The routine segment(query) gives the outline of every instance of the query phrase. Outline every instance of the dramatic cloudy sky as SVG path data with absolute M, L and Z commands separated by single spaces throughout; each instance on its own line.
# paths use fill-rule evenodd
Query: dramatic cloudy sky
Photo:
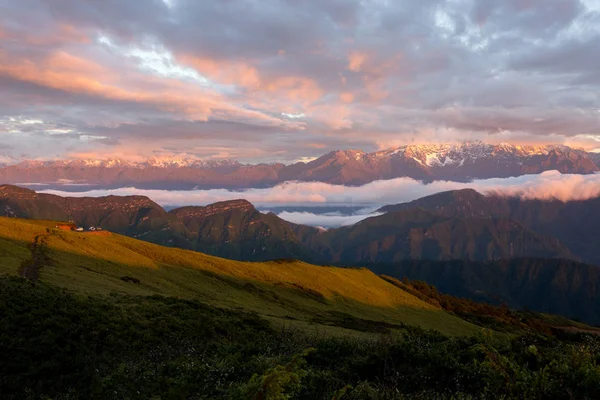
M 336 148 L 360 148 L 367 151 L 412 142 L 444 142 L 467 138 L 501 141 L 573 144 L 591 149 L 600 148 L 600 0 L 213 0 L 0 0 L 0 160 L 26 158 L 189 156 L 203 158 L 232 158 L 249 161 L 291 161 L 319 155 Z

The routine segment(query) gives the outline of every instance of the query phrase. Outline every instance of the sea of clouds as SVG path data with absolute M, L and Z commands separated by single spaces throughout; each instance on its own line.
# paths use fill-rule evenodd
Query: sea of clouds
M 286 182 L 271 188 L 250 189 L 239 191 L 224 189 L 196 190 L 143 190 L 130 187 L 106 190 L 101 189 L 78 192 L 69 192 L 57 190 L 40 190 L 39 192 L 74 197 L 116 195 L 142 195 L 147 196 L 162 206 L 206 205 L 215 202 L 243 198 L 262 208 L 289 206 L 362 206 L 360 210 L 351 215 L 339 212 L 327 212 L 321 213 L 311 212 L 281 211 L 277 214 L 282 218 L 291 222 L 324 227 L 334 227 L 353 224 L 373 215 L 373 211 L 384 205 L 402 203 L 443 191 L 471 188 L 481 193 L 509 196 L 517 196 L 528 199 L 556 199 L 562 201 L 581 200 L 600 196 L 600 174 L 587 175 L 561 174 L 557 171 L 548 171 L 537 175 L 526 175 L 518 177 L 477 180 L 467 183 L 444 181 L 438 181 L 426 184 L 410 178 L 400 178 L 376 181 L 360 186 L 335 185 L 319 182 Z

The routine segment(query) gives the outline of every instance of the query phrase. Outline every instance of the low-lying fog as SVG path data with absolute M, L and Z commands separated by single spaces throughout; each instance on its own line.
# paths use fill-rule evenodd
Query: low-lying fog
M 600 174 L 590 175 L 561 174 L 556 171 L 549 171 L 538 175 L 527 175 L 511 178 L 498 178 L 474 181 L 469 183 L 438 181 L 427 184 L 408 178 L 376 181 L 362 186 L 353 187 L 316 182 L 286 182 L 271 188 L 249 189 L 242 191 L 219 189 L 185 191 L 181 190 L 143 190 L 130 187 L 106 190 L 100 189 L 77 192 L 54 190 L 38 190 L 42 193 L 49 193 L 73 197 L 115 195 L 145 195 L 167 209 L 187 205 L 205 205 L 219 201 L 243 198 L 251 202 L 260 210 L 264 212 L 270 211 L 291 222 L 329 228 L 353 224 L 372 215 L 375 210 L 384 205 L 402 203 L 442 191 L 471 188 L 485 194 L 494 194 L 542 199 L 555 199 L 563 201 L 588 199 L 600 195 Z

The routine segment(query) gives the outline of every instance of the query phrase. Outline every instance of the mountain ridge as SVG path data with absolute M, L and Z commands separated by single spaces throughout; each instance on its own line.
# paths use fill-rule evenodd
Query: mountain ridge
M 344 185 L 361 185 L 377 180 L 405 177 L 427 182 L 442 180 L 466 182 L 476 179 L 499 178 L 539 173 L 549 170 L 557 170 L 562 173 L 589 174 L 599 171 L 600 155 L 562 145 L 527 146 L 503 143 L 495 145 L 482 142 L 462 142 L 455 144 L 407 145 L 367 153 L 361 150 L 334 150 L 310 162 L 299 162 L 291 164 L 273 163 L 246 164 L 231 160 L 201 160 L 177 157 L 169 159 L 152 158 L 142 161 L 131 161 L 120 159 L 86 160 L 26 161 L 0 166 L 0 182 L 15 184 L 45 184 L 67 188 L 71 185 L 89 185 L 103 187 L 120 187 L 129 185 L 141 188 L 157 188 L 180 189 L 270 187 L 286 181 L 314 181 Z
M 6 216 L 40 219 L 55 219 L 72 220 L 84 226 L 95 226 L 155 243 L 199 251 L 218 256 L 242 260 L 260 261 L 278 258 L 296 258 L 315 263 L 338 263 L 350 265 L 378 262 L 390 262 L 407 259 L 438 259 L 443 260 L 461 258 L 480 261 L 514 257 L 560 257 L 578 260 L 579 256 L 575 254 L 558 239 L 534 230 L 515 219 L 502 215 L 484 219 L 465 214 L 445 215 L 426 207 L 417 207 L 368 218 L 354 225 L 325 231 L 316 228 L 290 223 L 271 213 L 263 214 L 245 200 L 232 200 L 205 206 L 188 206 L 167 211 L 146 197 L 64 198 L 9 186 L 0 186 L 0 207 Z
M 597 211 L 600 206 L 600 197 L 591 198 L 586 200 L 574 200 L 566 202 L 554 200 L 523 199 L 515 197 L 507 197 L 496 195 L 483 195 L 471 189 L 442 192 L 409 202 L 386 206 L 381 208 L 377 212 L 396 212 L 419 208 L 426 209 L 439 214 L 451 217 L 506 218 L 518 221 L 529 229 L 555 237 L 572 249 L 574 253 L 580 255 L 582 260 L 591 263 L 600 265 L 600 257 L 596 250 L 596 244 L 600 238 L 600 216 Z

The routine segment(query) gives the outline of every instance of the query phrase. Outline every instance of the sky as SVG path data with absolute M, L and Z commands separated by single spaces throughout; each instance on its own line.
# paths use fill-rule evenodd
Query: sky
M 411 143 L 451 142 L 466 139 L 520 143 L 562 143 L 592 150 L 600 147 L 600 0 L 302 0 L 231 0 L 209 1 L 183 0 L 0 0 L 0 162 L 24 159 L 91 158 L 163 158 L 235 159 L 248 162 L 290 162 L 310 159 L 335 149 L 359 149 L 370 151 Z

